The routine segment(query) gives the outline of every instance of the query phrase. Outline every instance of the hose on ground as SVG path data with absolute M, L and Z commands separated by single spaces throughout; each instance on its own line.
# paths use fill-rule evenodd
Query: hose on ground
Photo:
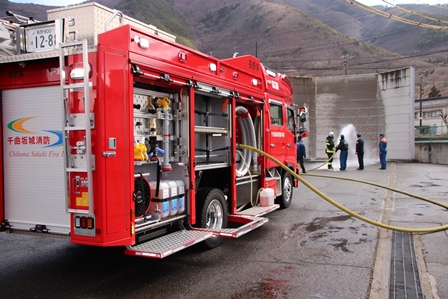
M 448 229 L 448 224 L 441 226 L 429 228 L 406 228 L 388 225 L 381 223 L 360 215 L 336 202 L 320 191 L 292 170 L 275 158 L 265 152 L 254 147 L 242 144 L 238 144 L 239 147 L 254 151 L 263 156 L 264 156 L 273 161 L 314 192 L 322 198 L 334 206 L 352 216 L 358 219 L 373 225 L 386 229 L 403 232 L 418 233 L 426 233 L 442 231 Z M 322 177 L 342 179 L 373 185 L 382 188 L 388 189 L 395 192 L 403 194 L 435 204 L 448 209 L 448 206 L 441 203 L 422 196 L 416 195 L 405 191 L 370 182 L 353 179 L 316 175 L 310 175 L 308 176 L 318 176 Z
M 329 161 L 335 156 L 336 152 L 333 152 L 333 155 L 327 160 L 320 165 L 314 168 L 308 170 L 308 172 L 311 171 L 318 169 L 327 164 L 328 164 Z

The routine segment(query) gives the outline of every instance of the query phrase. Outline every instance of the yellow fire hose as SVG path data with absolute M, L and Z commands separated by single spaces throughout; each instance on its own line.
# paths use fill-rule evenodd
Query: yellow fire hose
M 332 156 L 326 161 L 320 165 L 314 168 L 308 170 L 308 171 L 312 171 L 317 169 L 325 165 L 335 156 L 336 152 L 334 152 Z
M 303 184 L 309 188 L 318 195 L 331 204 L 350 215 L 363 221 L 382 228 L 396 231 L 416 233 L 426 233 L 442 231 L 448 229 L 448 224 L 442 226 L 430 228 L 405 228 L 388 225 L 375 221 L 360 215 L 352 211 L 333 200 L 313 186 L 300 176 L 283 164 L 278 160 L 265 152 L 254 147 L 242 144 L 239 144 L 239 147 L 254 151 L 268 158 L 276 163 L 286 171 L 299 180 Z M 334 177 L 330 176 L 305 174 L 305 175 L 329 178 L 333 178 L 345 180 L 372 185 L 406 195 L 432 203 L 448 209 L 447 205 L 441 203 L 428 198 L 397 189 L 370 182 L 347 178 Z

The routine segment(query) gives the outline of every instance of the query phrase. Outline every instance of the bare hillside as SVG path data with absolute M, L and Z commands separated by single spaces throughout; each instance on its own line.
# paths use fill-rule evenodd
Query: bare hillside
M 251 0 L 245 1 L 229 0 L 223 3 L 218 0 L 210 0 L 205 3 L 201 0 L 191 0 L 188 5 L 181 1 L 176 1 L 172 4 L 183 13 L 196 33 L 195 37 L 201 50 L 220 58 L 229 57 L 235 52 L 241 54 L 255 54 L 270 67 L 290 74 L 315 76 L 338 75 L 345 73 L 344 62 L 344 57 L 347 57 L 348 73 L 361 73 L 381 71 L 415 64 L 415 62 L 381 48 L 362 43 L 340 33 L 306 14 L 300 10 L 284 4 L 267 1 Z M 423 66 L 430 66 L 418 61 Z M 202 10 L 197 9 L 201 4 Z

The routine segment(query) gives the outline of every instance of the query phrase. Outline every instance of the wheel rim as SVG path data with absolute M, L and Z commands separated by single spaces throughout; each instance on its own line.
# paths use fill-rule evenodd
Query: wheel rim
M 221 205 L 219 201 L 215 199 L 210 202 L 210 203 L 207 209 L 207 220 L 206 227 L 210 229 L 217 229 L 222 228 L 223 220 L 223 210 Z
M 291 198 L 292 190 L 292 184 L 289 176 L 286 176 L 284 180 L 284 185 L 283 189 L 284 197 L 285 201 L 289 202 Z

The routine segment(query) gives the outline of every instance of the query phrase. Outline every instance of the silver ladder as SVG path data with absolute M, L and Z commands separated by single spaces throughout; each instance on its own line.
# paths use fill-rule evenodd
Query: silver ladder
M 60 79 L 60 88 L 63 114 L 62 119 L 63 134 L 64 156 L 64 166 L 66 178 L 64 181 L 66 196 L 66 212 L 93 215 L 94 211 L 93 195 L 92 172 L 94 168 L 94 157 L 92 154 L 91 130 L 94 126 L 94 114 L 90 112 L 90 101 L 89 92 L 93 85 L 89 80 L 89 73 L 90 69 L 88 59 L 88 46 L 87 39 L 80 41 L 74 41 L 60 44 L 59 51 Z M 83 75 L 78 73 L 80 83 L 66 84 L 66 81 L 70 75 L 65 64 L 65 58 L 68 48 L 74 48 L 77 54 L 80 49 L 82 52 L 82 67 L 84 70 Z M 77 192 L 75 187 L 87 187 L 87 192 L 88 210 L 70 208 L 70 192 Z M 69 105 L 70 93 L 74 91 L 83 91 L 84 109 L 84 113 L 71 113 Z M 82 131 L 85 133 L 83 141 L 78 141 L 74 148 L 71 147 L 69 141 L 69 135 L 71 131 Z M 71 172 L 86 173 L 87 181 L 80 177 L 70 178 Z M 76 154 L 71 154 L 72 149 L 76 149 Z M 84 197 L 84 194 L 79 195 Z

